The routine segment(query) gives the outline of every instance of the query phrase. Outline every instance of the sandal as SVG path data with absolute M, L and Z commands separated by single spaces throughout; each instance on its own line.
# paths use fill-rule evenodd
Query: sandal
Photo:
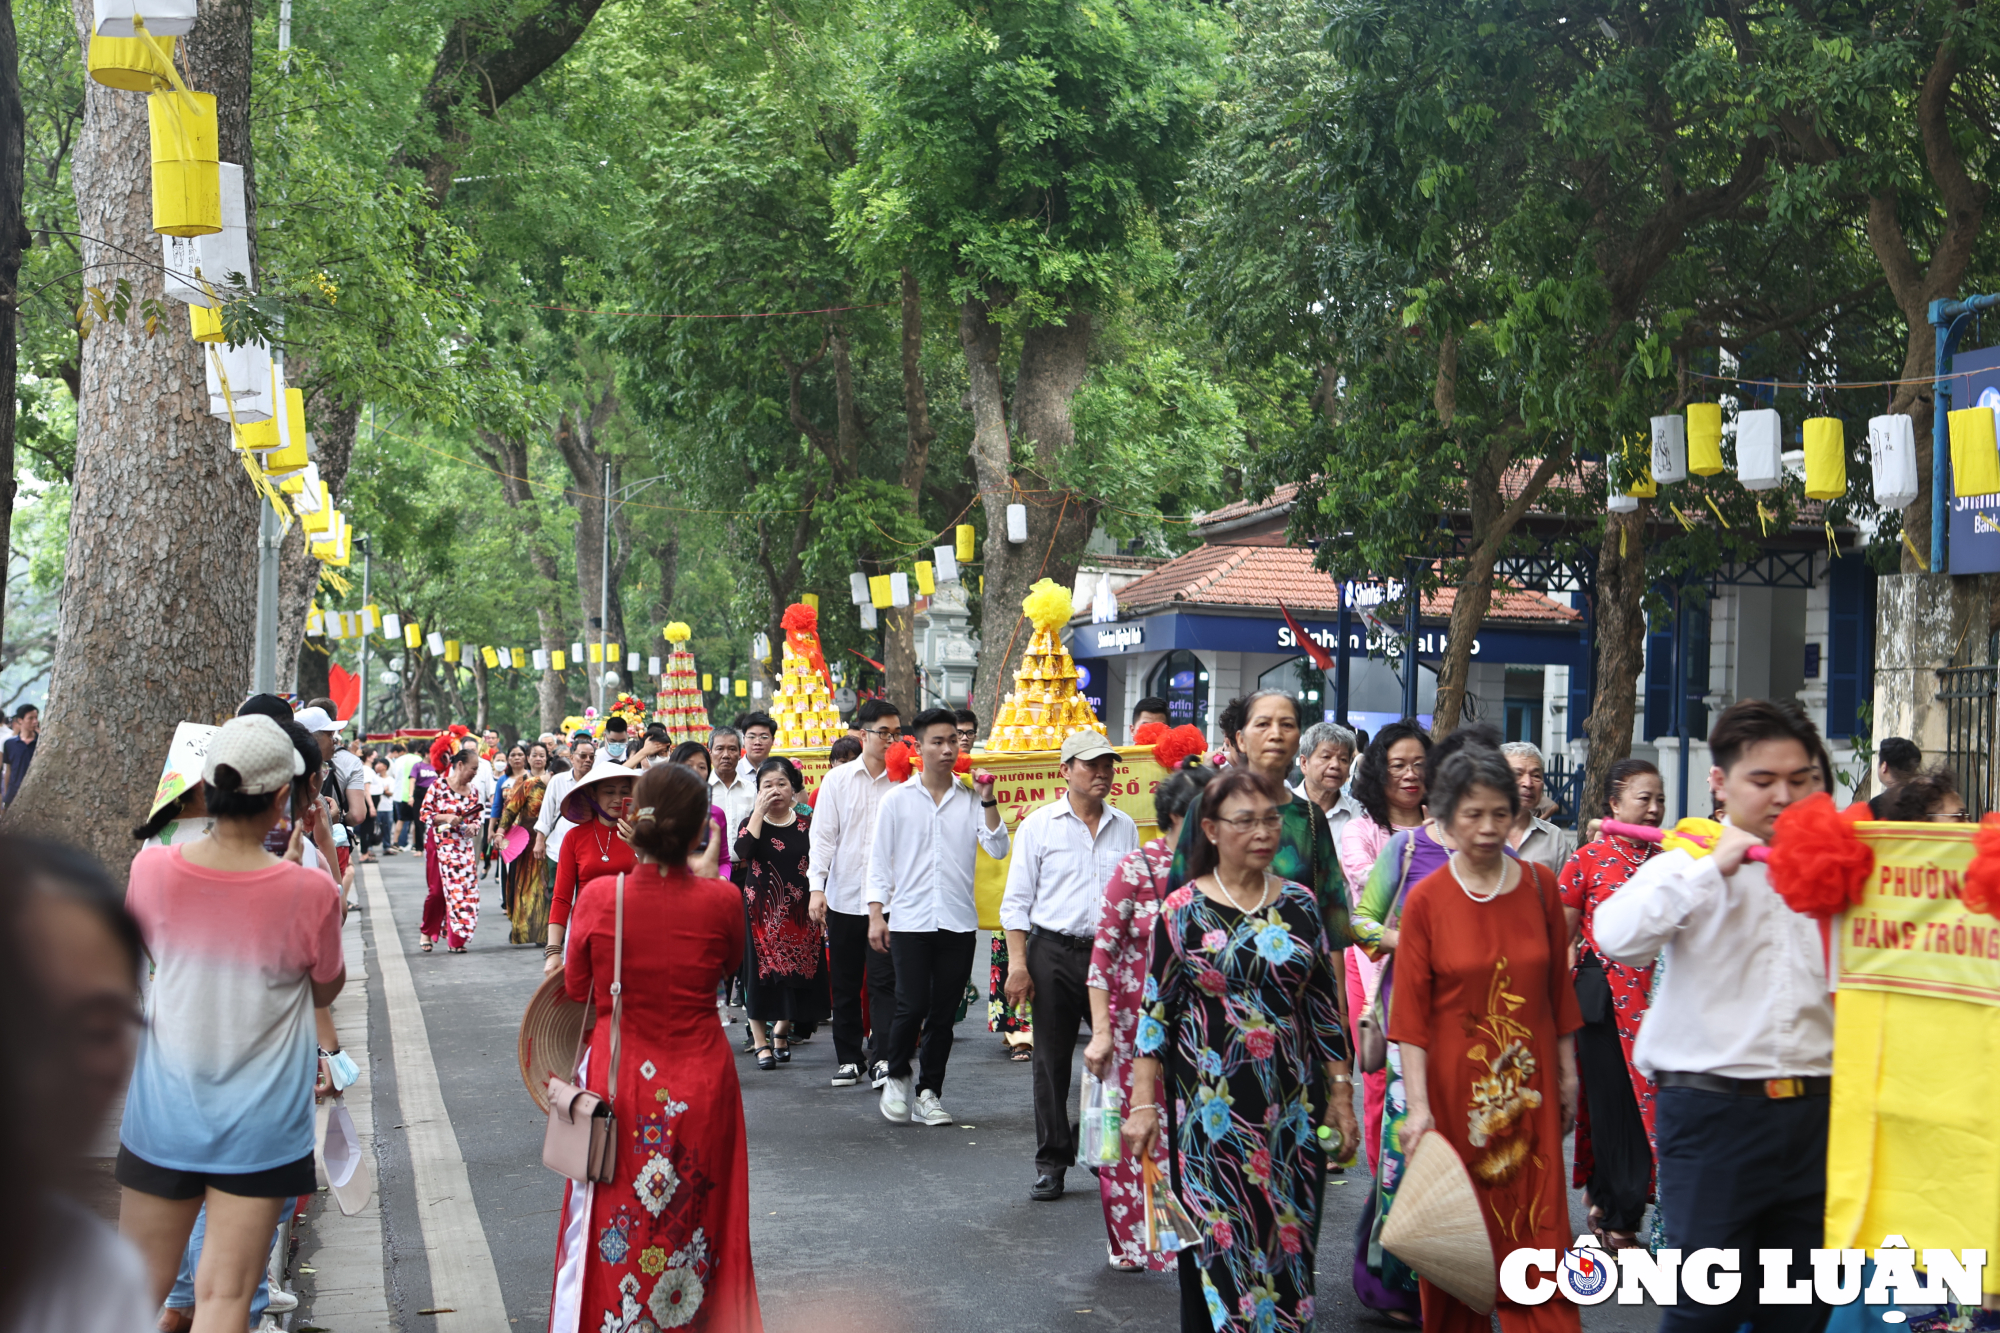
M 449 954 L 460 955 L 465 955 L 468 951 L 465 947 L 448 947 L 447 951 Z
M 1033 1055 L 1033 1044 L 1021 1044 L 1013 1047 L 1009 1059 L 1014 1062 L 1031 1062 Z
M 756 1063 L 760 1070 L 769 1071 L 774 1070 L 776 1066 L 776 1060 L 772 1048 L 765 1046 L 756 1047 L 755 1057 Z
M 420 951 L 427 954 L 433 952 L 433 941 L 428 938 L 420 938 Z

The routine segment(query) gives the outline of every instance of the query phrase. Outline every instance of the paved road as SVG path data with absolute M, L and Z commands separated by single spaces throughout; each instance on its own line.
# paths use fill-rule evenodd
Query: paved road
M 1056 1204 L 1031 1203 L 1033 1130 L 1028 1068 L 1011 1063 L 975 1016 L 960 1025 L 945 1102 L 959 1119 L 951 1129 L 887 1124 L 868 1088 L 830 1088 L 834 1052 L 824 1034 L 799 1049 L 790 1065 L 767 1074 L 739 1055 L 749 1142 L 753 1244 L 764 1321 L 773 1333 L 986 1333 L 1002 1329 L 1175 1328 L 1177 1295 L 1168 1275 L 1122 1274 L 1109 1269 L 1094 1181 L 1081 1169 L 1071 1173 L 1072 1192 Z M 540 949 L 510 946 L 494 889 L 468 956 L 418 953 L 415 941 L 423 891 L 419 862 L 404 855 L 383 862 L 381 878 L 428 1039 L 429 1065 L 405 1069 L 416 1095 L 435 1074 L 509 1327 L 545 1327 L 562 1183 L 539 1164 L 543 1119 L 521 1084 L 515 1052 L 520 1013 L 541 975 Z M 363 915 L 370 975 L 368 1003 L 385 1283 L 392 1325 L 400 1331 L 469 1330 L 500 1319 L 499 1308 L 434 1315 L 431 1268 L 423 1230 L 465 1200 L 415 1197 L 417 1180 L 437 1181 L 435 1134 L 409 1132 L 397 1075 L 413 1048 L 396 1049 L 382 963 L 390 923 L 372 910 Z M 1330 1178 L 1320 1266 L 1320 1328 L 1382 1327 L 1357 1306 L 1349 1279 L 1353 1231 L 1367 1177 L 1354 1172 Z M 1651 1311 L 1606 1305 L 1585 1312 L 1591 1333 L 1635 1333 L 1655 1326 Z

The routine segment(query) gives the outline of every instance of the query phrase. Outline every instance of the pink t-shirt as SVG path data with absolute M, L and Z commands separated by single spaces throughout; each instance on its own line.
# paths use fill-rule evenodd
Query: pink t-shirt
M 272 1169 L 311 1155 L 314 1146 L 312 1089 L 317 1065 L 311 982 L 332 982 L 344 973 L 339 889 L 324 871 L 285 862 L 257 872 L 220 872 L 189 863 L 179 846 L 143 848 L 132 864 L 126 901 L 143 934 L 156 971 L 146 1001 L 147 1026 L 142 1036 L 120 1133 L 122 1144 L 147 1162 L 170 1169 L 238 1174 Z

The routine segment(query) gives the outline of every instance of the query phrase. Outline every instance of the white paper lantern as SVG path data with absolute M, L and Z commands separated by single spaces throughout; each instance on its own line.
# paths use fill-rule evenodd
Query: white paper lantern
M 1913 421 L 1907 414 L 1892 414 L 1873 417 L 1870 421 L 1868 434 L 1872 466 L 1874 495 L 1877 504 L 1884 509 L 1900 510 L 1912 503 L 1919 493 L 1918 463 Z
M 430 652 L 434 656 L 442 656 L 445 651 L 445 641 L 441 633 L 435 629 L 428 633 L 426 642 Z
M 329 612 L 323 617 L 323 624 L 327 637 L 338 640 L 346 637 L 345 630 L 347 619 L 347 613 Z
M 242 425 L 270 421 L 274 415 L 271 396 L 272 380 L 268 345 L 261 342 L 234 345 L 209 343 L 199 345 L 205 369 L 209 400 L 208 415 Z M 226 375 L 229 397 L 225 399 L 223 385 Z
M 179 36 L 189 33 L 194 26 L 197 10 L 196 0 L 94 0 L 95 31 L 99 36 L 129 38 L 137 35 L 133 23 L 135 13 L 142 18 L 147 32 L 155 36 Z
M 585 656 L 585 648 L 582 642 L 573 642 L 569 655 L 570 660 L 574 662 L 582 662 Z
M 1639 499 L 1624 492 L 1615 481 L 1609 483 L 1607 510 L 1611 513 L 1627 513 L 1637 511 Z
M 868 580 L 868 575 L 864 572 L 857 571 L 850 574 L 850 588 L 851 600 L 857 605 L 867 605 L 870 601 L 870 592 Z
M 384 637 L 392 639 L 400 639 L 402 635 L 402 621 L 399 613 L 390 612 L 383 615 L 382 619 L 381 632 Z
M 302 516 L 315 513 L 319 510 L 320 480 L 316 463 L 309 462 L 304 471 L 304 484 L 301 490 L 291 498 L 295 512 Z
M 750 697 L 754 700 L 761 700 L 763 696 L 763 682 L 760 680 L 752 680 L 750 687 Z
M 345 536 L 347 525 L 346 517 L 337 510 L 332 515 L 325 532 L 309 535 L 309 551 L 315 557 L 336 552 Z
M 862 605 L 859 609 L 861 627 L 866 630 L 875 630 L 879 624 L 878 614 L 872 602 Z
M 222 227 L 221 232 L 190 238 L 163 236 L 163 296 L 192 305 L 213 308 L 229 297 L 253 293 L 243 169 L 239 164 L 219 163 Z M 240 285 L 232 287 L 232 274 Z
M 1651 470 L 1655 483 L 1671 483 L 1683 481 L 1687 476 L 1686 421 L 1681 415 L 1663 415 L 1651 417 Z
M 960 576 L 953 546 L 949 545 L 934 546 L 934 579 L 938 585 L 958 580 Z
M 1736 426 L 1737 475 L 1740 483 L 1748 490 L 1761 491 L 1777 488 L 1783 480 L 1783 427 L 1780 413 L 1774 409 L 1759 409 L 1739 413 Z
M 648 659 L 648 674 L 656 676 L 662 674 L 662 668 L 660 659 L 656 656 L 650 656 Z M 636 654 L 634 660 L 636 666 Z
M 717 677 L 717 693 L 725 697 L 729 696 L 731 689 L 730 678 L 725 676 Z
M 891 605 L 897 607 L 908 607 L 911 600 L 908 574 L 901 572 L 895 572 L 890 575 L 891 589 Z
M 1008 542 L 1017 544 L 1024 543 L 1028 540 L 1027 512 L 1025 504 L 1015 503 L 1006 506 L 1006 533 Z

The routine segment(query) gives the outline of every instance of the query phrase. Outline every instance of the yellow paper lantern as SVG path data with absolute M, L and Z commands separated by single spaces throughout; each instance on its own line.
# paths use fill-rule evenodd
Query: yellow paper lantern
M 216 99 L 213 94 L 175 91 L 150 93 L 148 103 L 151 144 L 154 230 L 162 234 L 185 237 L 220 233 L 222 226 Z
M 188 306 L 193 340 L 200 343 L 224 343 L 226 339 L 223 328 L 222 313 L 220 307 Z
M 593 641 L 587 645 L 588 660 L 595 665 L 604 661 L 603 645 Z
M 1996 414 L 1992 408 L 1974 407 L 1950 412 L 1948 416 L 1953 476 L 1953 494 L 1959 498 L 2000 493 L 2000 451 L 1996 451 Z
M 890 575 L 873 575 L 869 579 L 871 605 L 878 609 L 891 607 L 893 594 Z
M 620 658 L 620 645 L 616 643 L 607 643 L 604 648 L 604 661 L 615 665 Z
M 419 648 L 422 644 L 422 637 L 419 626 L 415 621 L 404 623 L 404 638 L 406 647 L 413 650 Z
M 323 532 L 328 530 L 333 512 L 333 507 L 330 497 L 330 490 L 325 483 L 320 483 L 321 505 L 317 510 L 302 517 L 302 524 L 308 534 Z
M 123 91 L 148 93 L 171 88 L 171 79 L 147 42 L 135 37 L 106 37 L 93 34 L 88 41 L 87 70 L 90 78 L 104 86 Z M 154 37 L 161 51 L 171 60 L 175 52 L 175 36 Z
M 566 666 L 566 656 L 562 650 L 554 650 L 551 654 L 551 665 L 553 670 L 560 671 L 564 670 Z
M 295 475 L 302 477 L 308 461 L 305 437 L 301 434 L 295 434 L 291 440 L 263 453 L 263 466 L 266 472 L 275 476 L 289 477 Z
M 274 419 L 237 426 L 233 431 L 232 442 L 236 449 L 243 452 L 260 452 L 277 450 L 280 446 L 278 423 Z
M 332 553 L 318 555 L 322 563 L 339 568 L 348 567 L 351 559 L 352 528 L 343 521 L 341 525 L 339 538 Z
M 382 622 L 378 604 L 368 604 L 363 609 L 362 615 L 364 632 L 379 632 Z
M 819 596 L 815 593 L 801 593 L 799 599 L 801 603 L 810 607 L 816 611 L 819 605 Z
M 484 664 L 489 670 L 497 668 L 500 664 L 499 654 L 492 646 L 486 646 L 481 649 L 481 658 Z
M 975 541 L 976 535 L 974 526 L 969 524 L 958 524 L 955 529 L 955 556 L 959 562 L 969 562 L 975 558 Z
M 738 698 L 745 698 L 748 694 L 748 682 L 742 678 L 737 678 L 734 683 L 734 695 Z
M 1651 498 L 1658 494 L 1658 485 L 1650 471 L 1650 441 L 1647 437 L 1634 436 L 1627 439 L 1625 446 L 1625 460 L 1627 475 L 1641 478 L 1628 486 L 1625 494 L 1632 497 Z
M 1689 471 L 1697 475 L 1714 475 L 1723 471 L 1724 465 L 1721 451 L 1722 423 L 1720 403 L 1690 403 L 1686 408 Z
M 1806 475 L 1805 493 L 1808 498 L 1823 500 L 1836 499 L 1845 495 L 1847 481 L 1843 421 L 1835 417 L 1808 418 L 1803 424 L 1803 446 Z
M 524 669 L 527 663 L 526 653 L 523 649 L 515 648 L 511 650 L 512 667 L 517 670 Z
M 924 595 L 932 595 L 935 590 L 935 583 L 933 573 L 933 567 L 930 562 L 918 561 L 915 566 L 916 577 L 919 592 Z
M 712 673 L 704 673 L 702 676 L 702 690 L 705 692 L 712 691 L 714 687 Z

